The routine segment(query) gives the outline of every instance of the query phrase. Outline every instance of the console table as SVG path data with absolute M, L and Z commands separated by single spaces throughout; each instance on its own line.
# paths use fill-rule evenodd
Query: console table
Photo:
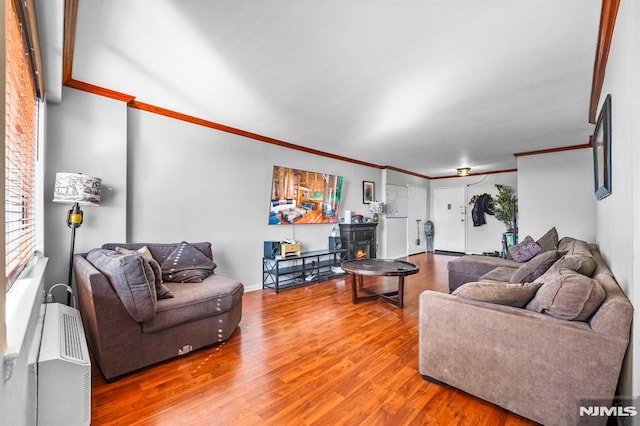
M 268 288 L 274 289 L 277 294 L 282 289 L 296 287 L 330 279 L 338 275 L 345 274 L 340 265 L 342 261 L 342 256 L 348 251 L 345 249 L 338 249 L 334 250 L 320 250 L 303 252 L 298 256 L 293 256 L 277 259 L 263 257 L 263 289 Z

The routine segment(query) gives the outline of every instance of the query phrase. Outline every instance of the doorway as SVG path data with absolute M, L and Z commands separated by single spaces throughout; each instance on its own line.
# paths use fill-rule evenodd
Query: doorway
M 439 188 L 434 190 L 433 210 L 434 216 L 434 247 L 436 251 L 462 253 L 466 253 L 466 206 L 465 202 L 466 190 L 463 186 L 458 188 Z

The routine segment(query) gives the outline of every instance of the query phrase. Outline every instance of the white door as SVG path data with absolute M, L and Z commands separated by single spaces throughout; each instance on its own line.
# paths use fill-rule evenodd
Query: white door
M 434 190 L 433 210 L 434 214 L 434 249 L 442 251 L 459 252 L 465 253 L 466 249 L 465 229 L 466 225 L 465 221 L 466 217 L 466 201 L 465 203 L 466 192 L 464 187 L 458 188 L 443 188 Z
M 408 208 L 407 231 L 407 251 L 409 255 L 425 252 L 425 238 L 423 229 L 427 214 L 427 193 L 426 188 L 422 187 L 408 185 Z

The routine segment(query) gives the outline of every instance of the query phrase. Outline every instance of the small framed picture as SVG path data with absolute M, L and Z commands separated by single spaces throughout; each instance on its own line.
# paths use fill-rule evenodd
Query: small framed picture
M 592 137 L 594 164 L 594 172 L 595 194 L 597 200 L 601 200 L 611 194 L 612 190 L 611 183 L 612 176 L 611 143 L 611 137 L 612 133 L 611 128 L 612 124 L 611 103 L 611 96 L 609 93 L 606 97 L 598 117 L 594 133 Z
M 363 204 L 369 204 L 374 201 L 375 201 L 375 186 L 374 182 L 367 181 L 363 181 Z

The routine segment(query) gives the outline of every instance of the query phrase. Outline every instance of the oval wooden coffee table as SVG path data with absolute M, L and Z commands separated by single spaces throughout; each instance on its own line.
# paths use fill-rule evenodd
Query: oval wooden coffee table
M 408 262 L 391 259 L 384 259 L 370 258 L 372 259 L 355 260 L 345 261 L 341 266 L 343 270 L 351 275 L 352 279 L 352 302 L 356 304 L 362 301 L 373 300 L 381 297 L 400 308 L 403 308 L 404 286 L 404 277 L 410 275 L 417 273 L 420 269 L 415 265 Z M 363 275 L 372 276 L 398 276 L 398 287 L 397 291 L 382 293 L 375 293 L 363 287 Z M 358 296 L 358 289 L 368 293 L 366 296 Z

